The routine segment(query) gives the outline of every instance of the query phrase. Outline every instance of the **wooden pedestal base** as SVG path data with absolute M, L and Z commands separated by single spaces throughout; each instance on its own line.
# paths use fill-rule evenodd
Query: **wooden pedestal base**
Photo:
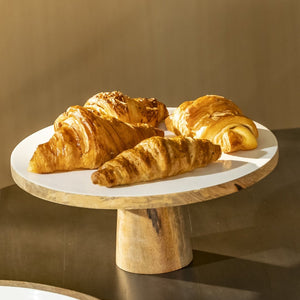
M 168 178 L 146 183 L 142 185 L 131 185 L 110 189 L 103 187 L 95 186 L 90 179 L 90 175 L 93 170 L 86 170 L 71 172 L 59 172 L 52 174 L 34 174 L 28 171 L 28 164 L 37 146 L 50 139 L 53 134 L 53 125 L 45 128 L 31 135 L 18 144 L 11 154 L 11 169 L 14 180 L 21 188 L 35 196 L 56 203 L 73 206 L 97 209 L 118 209 L 116 263 L 122 269 L 135 273 L 153 274 L 170 272 L 181 268 L 189 264 L 192 259 L 192 251 L 188 234 L 186 228 L 183 211 L 186 205 L 216 198 L 233 193 L 252 185 L 262 179 L 274 169 L 278 160 L 278 144 L 276 138 L 270 130 L 256 122 L 259 132 L 258 147 L 250 151 L 245 151 L 234 156 L 225 154 L 215 163 L 211 164 L 205 168 L 195 170 L 174 178 Z M 171 113 L 176 108 L 168 108 Z M 155 209 L 150 207 L 166 207 Z
M 128 210 L 118 209 L 117 228 L 116 255 L 116 263 L 118 267 L 128 272 L 144 274 L 156 274 L 170 272 L 187 266 L 192 260 L 192 249 L 184 215 L 184 207 L 169 207 L 165 208 Z

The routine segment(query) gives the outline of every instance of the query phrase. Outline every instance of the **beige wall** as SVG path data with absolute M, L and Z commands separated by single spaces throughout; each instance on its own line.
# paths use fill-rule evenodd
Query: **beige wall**
M 50 124 L 68 105 L 81 104 L 90 96 L 99 91 L 121 90 L 131 96 L 156 97 L 170 106 L 175 106 L 185 100 L 190 100 L 205 94 L 219 94 L 230 98 L 240 106 L 245 114 L 273 129 L 300 126 L 299 80 L 300 76 L 299 39 L 300 26 L 299 22 L 300 0 L 187 0 L 183 1 L 127 0 L 94 1 L 90 0 L 0 0 L 0 47 L 1 85 L 0 94 L 1 108 L 0 131 L 2 142 L 0 161 L 0 187 L 12 184 L 9 167 L 10 154 L 14 146 L 27 135 Z

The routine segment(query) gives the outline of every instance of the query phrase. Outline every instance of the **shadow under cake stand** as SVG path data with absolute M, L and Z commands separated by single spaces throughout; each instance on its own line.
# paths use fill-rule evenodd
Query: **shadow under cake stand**
M 258 148 L 250 151 L 241 151 L 230 154 L 223 154 L 219 160 L 204 168 L 200 168 L 185 174 L 151 182 L 119 187 L 110 188 L 94 185 L 89 178 L 94 170 L 85 170 L 47 174 L 35 174 L 27 171 L 29 161 L 38 144 L 47 142 L 53 134 L 53 126 L 47 127 L 31 135 L 18 144 L 11 154 L 11 170 L 14 181 L 23 189 L 29 193 L 42 199 L 61 204 L 85 208 L 102 209 L 117 209 L 116 263 L 119 268 L 133 273 L 150 274 L 164 273 L 180 269 L 188 265 L 192 260 L 192 250 L 187 225 L 187 217 L 184 209 L 186 205 L 216 198 L 233 193 L 252 185 L 268 175 L 276 166 L 278 159 L 278 146 L 276 138 L 270 130 L 260 124 L 256 123 L 259 133 Z M 171 134 L 166 131 L 166 136 Z

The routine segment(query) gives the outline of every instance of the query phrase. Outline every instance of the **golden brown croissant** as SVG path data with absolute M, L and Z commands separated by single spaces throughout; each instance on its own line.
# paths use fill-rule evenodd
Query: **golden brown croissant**
M 103 164 L 97 171 L 92 174 L 92 179 L 93 183 L 109 187 L 146 181 L 168 177 L 190 171 L 196 168 L 203 167 L 209 163 L 218 159 L 222 153 L 219 145 L 213 145 L 209 140 L 194 139 L 190 137 L 177 136 L 169 138 L 159 137 L 151 137 L 141 142 L 132 149 L 125 150 L 113 159 Z
M 131 98 L 118 91 L 114 91 L 112 92 L 105 92 L 99 93 L 94 96 L 87 101 L 83 106 L 96 113 L 109 115 L 119 119 L 125 122 L 133 124 L 144 123 L 148 124 L 152 126 L 156 126 L 169 115 L 165 105 L 154 98 Z
M 146 125 L 137 126 L 129 124 L 108 116 L 100 117 L 87 110 L 86 108 L 79 106 L 73 106 L 68 108 L 66 112 L 62 114 L 55 120 L 54 127 L 55 132 L 48 142 L 38 146 L 30 161 L 28 170 L 37 173 L 46 173 L 79 169 L 92 169 L 97 168 L 106 161 L 114 157 L 122 151 L 133 147 L 142 140 L 155 135 L 163 136 L 163 131 Z
M 231 101 L 221 96 L 212 95 L 208 95 L 199 98 L 193 101 L 188 101 L 184 102 L 178 107 L 176 109 L 173 114 L 166 118 L 165 122 L 167 129 L 178 135 L 182 135 L 206 139 L 221 146 L 223 152 L 228 153 L 240 150 L 249 150 L 257 147 L 257 142 L 258 132 L 254 122 L 250 119 L 244 116 L 238 106 Z

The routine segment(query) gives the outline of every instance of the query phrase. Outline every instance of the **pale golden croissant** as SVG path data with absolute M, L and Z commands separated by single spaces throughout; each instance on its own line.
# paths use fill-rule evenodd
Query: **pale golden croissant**
M 99 93 L 94 96 L 87 101 L 83 106 L 96 113 L 109 115 L 119 119 L 125 122 L 133 124 L 144 123 L 148 124 L 152 126 L 156 126 L 169 115 L 165 105 L 154 98 L 131 98 L 118 91 L 114 91 L 112 92 L 105 92 Z
M 154 135 L 164 136 L 163 131 L 146 125 L 137 126 L 129 124 L 108 116 L 100 117 L 94 114 L 85 108 L 80 106 L 73 106 L 68 108 L 66 112 L 62 114 L 55 120 L 54 127 L 55 132 L 48 142 L 38 146 L 30 161 L 28 170 L 37 173 L 48 173 L 58 171 L 65 171 L 79 169 L 93 169 L 97 168 L 106 161 L 114 157 L 125 149 L 131 148 L 141 141 Z
M 213 145 L 209 140 L 194 139 L 190 137 L 177 136 L 169 138 L 159 137 L 151 137 L 141 142 L 132 149 L 125 150 L 113 159 L 105 163 L 96 171 L 92 175 L 92 179 L 93 183 L 109 187 L 153 180 L 172 176 L 190 171 L 196 168 L 203 167 L 219 158 L 221 154 L 221 150 L 219 145 Z
M 173 114 L 166 118 L 165 122 L 167 129 L 178 135 L 182 135 L 206 139 L 221 146 L 223 152 L 228 153 L 240 150 L 249 150 L 257 147 L 257 142 L 258 132 L 256 126 L 252 120 L 244 116 L 238 106 L 231 101 L 221 96 L 212 95 L 208 95 L 199 98 L 193 101 L 188 101 L 184 102 L 178 107 L 176 109 Z

